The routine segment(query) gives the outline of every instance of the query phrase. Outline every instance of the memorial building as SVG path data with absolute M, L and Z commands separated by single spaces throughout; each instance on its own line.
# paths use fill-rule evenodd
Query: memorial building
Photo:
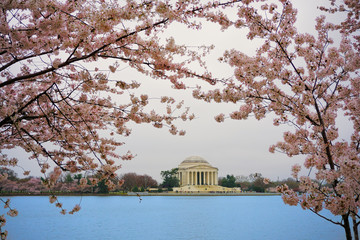
M 210 165 L 206 160 L 201 157 L 197 156 L 191 156 L 182 161 L 178 167 L 178 176 L 180 187 L 184 186 L 193 185 L 218 185 L 217 181 L 218 177 L 218 169 Z
M 179 193 L 207 193 L 237 193 L 241 192 L 241 188 L 229 188 L 223 187 L 218 185 L 218 168 L 214 167 L 208 162 L 203 158 L 198 156 L 191 156 L 182 161 L 178 166 L 178 170 L 177 177 L 179 179 L 179 183 L 180 187 L 173 188 L 173 191 Z

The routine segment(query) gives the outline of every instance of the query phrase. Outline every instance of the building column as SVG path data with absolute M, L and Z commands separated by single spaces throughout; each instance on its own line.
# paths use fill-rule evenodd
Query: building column
M 209 173 L 207 170 L 206 175 L 206 185 L 210 185 L 209 182 Z
M 190 173 L 188 170 L 186 173 L 187 182 L 186 185 L 190 185 Z
M 197 173 L 199 172 L 195 171 L 195 184 L 193 185 L 197 185 L 198 181 L 198 175 L 197 177 L 198 174 Z
M 194 173 L 192 170 L 192 185 L 194 185 L 195 178 Z
M 191 185 L 194 185 L 194 172 L 191 172 Z

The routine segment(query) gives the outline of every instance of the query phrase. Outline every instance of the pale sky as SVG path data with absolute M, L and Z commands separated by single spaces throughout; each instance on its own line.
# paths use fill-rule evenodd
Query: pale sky
M 238 109 L 240 105 L 208 103 L 193 99 L 190 90 L 172 90 L 168 81 L 155 81 L 143 76 L 129 68 L 125 68 L 111 77 L 126 80 L 136 80 L 143 83 L 141 89 L 149 93 L 149 97 L 160 97 L 164 95 L 174 96 L 179 100 L 184 99 L 186 104 L 197 117 L 191 122 L 178 121 L 178 126 L 187 132 L 185 136 L 174 136 L 169 133 L 167 128 L 157 129 L 147 124 L 131 124 L 132 133 L 129 137 L 120 139 L 127 144 L 119 149 L 124 154 L 128 149 L 138 157 L 130 161 L 122 162 L 122 169 L 117 173 L 135 172 L 139 174 L 148 174 L 161 183 L 160 171 L 177 167 L 185 158 L 196 155 L 204 158 L 213 166 L 219 168 L 219 176 L 226 176 L 226 174 L 241 175 L 247 175 L 257 172 L 273 180 L 282 179 L 290 177 L 291 166 L 296 163 L 303 163 L 304 157 L 289 158 L 285 155 L 279 153 L 273 154 L 268 151 L 270 145 L 282 140 L 282 134 L 289 126 L 276 127 L 272 125 L 272 114 L 267 119 L 258 121 L 253 118 L 237 121 L 229 119 L 220 124 L 214 120 L 214 116 L 222 112 L 226 114 Z M 219 27 L 213 24 L 206 23 L 201 31 L 191 31 L 181 26 L 177 25 L 170 27 L 166 34 L 174 36 L 176 43 L 194 46 L 215 44 L 215 49 L 209 57 L 209 69 L 214 72 L 216 76 L 227 77 L 232 76 L 232 70 L 227 66 L 218 64 L 216 60 L 225 49 L 235 48 L 251 55 L 258 45 L 256 41 L 247 41 L 244 31 L 230 29 L 224 32 L 220 32 Z M 313 7 L 314 1 L 295 0 L 293 4 L 300 4 L 297 27 L 304 32 L 314 29 L 313 19 L 320 13 L 316 9 L 312 12 L 309 6 Z M 184 82 L 196 87 L 197 82 L 190 80 Z M 23 159 L 26 163 L 26 167 L 33 169 L 28 160 Z M 35 169 L 30 175 L 37 175 Z M 120 69 L 127 67 L 121 64 Z M 105 63 L 103 69 L 108 68 Z M 340 125 L 346 126 L 346 122 Z
M 271 113 L 266 119 L 259 121 L 253 118 L 240 121 L 228 119 L 223 123 L 218 123 L 214 120 L 214 116 L 221 112 L 225 114 L 238 109 L 240 105 L 207 103 L 192 99 L 191 92 L 179 91 L 175 93 L 180 99 L 185 98 L 185 105 L 190 107 L 191 111 L 195 113 L 197 118 L 191 122 L 186 122 L 182 124 L 187 132 L 186 136 L 171 136 L 165 128 L 160 130 L 149 127 L 137 125 L 132 134 L 127 141 L 127 147 L 137 154 L 137 158 L 129 162 L 124 162 L 122 172 L 134 172 L 150 175 L 160 181 L 160 170 L 167 170 L 178 166 L 185 158 L 195 155 L 203 157 L 213 166 L 219 168 L 219 176 L 226 176 L 226 174 L 243 175 L 259 172 L 264 176 L 274 180 L 290 177 L 292 164 L 304 162 L 304 156 L 289 158 L 285 154 L 277 153 L 273 154 L 268 151 L 269 147 L 282 139 L 283 132 L 292 128 L 288 126 L 276 127 L 272 125 L 272 117 Z M 175 36 L 176 43 L 183 43 L 191 46 L 215 44 L 215 48 L 209 59 L 211 59 L 211 66 L 210 70 L 222 77 L 230 77 L 233 73 L 227 65 L 219 65 L 216 60 L 227 49 L 235 48 L 251 55 L 257 47 L 258 40 L 252 41 L 246 40 L 245 31 L 230 29 L 222 33 L 217 25 L 206 23 L 201 31 L 190 31 L 178 26 L 170 29 L 171 34 Z M 314 1 L 295 0 L 294 5 L 299 7 L 297 27 L 301 31 L 314 32 L 314 19 L 321 13 L 314 8 Z M 148 84 L 148 89 L 153 88 L 169 89 L 167 84 L 155 85 Z M 347 128 L 344 134 L 346 137 L 352 128 L 345 121 L 340 125 Z M 320 4 L 328 1 L 316 1 Z M 302 174 L 308 174 L 305 169 Z

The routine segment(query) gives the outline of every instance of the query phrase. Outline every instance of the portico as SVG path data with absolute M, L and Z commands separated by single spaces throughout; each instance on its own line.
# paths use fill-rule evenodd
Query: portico
M 241 188 L 229 188 L 218 185 L 218 169 L 210 165 L 206 160 L 201 157 L 197 156 L 192 156 L 187 158 L 179 164 L 178 169 L 178 176 L 180 187 L 173 188 L 173 192 L 177 193 L 190 194 L 232 194 L 241 193 Z
M 185 159 L 178 167 L 178 178 L 180 182 L 180 186 L 199 185 L 218 185 L 217 181 L 218 177 L 218 169 L 212 166 L 204 159 L 198 156 L 193 156 Z

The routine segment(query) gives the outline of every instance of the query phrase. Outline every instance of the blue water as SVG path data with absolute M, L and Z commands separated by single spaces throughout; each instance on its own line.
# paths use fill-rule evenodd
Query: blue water
M 191 196 L 156 196 L 142 197 L 141 203 L 137 197 L 103 196 L 89 196 L 85 197 L 58 197 L 68 209 L 81 201 L 81 211 L 73 215 L 61 215 L 58 208 L 50 204 L 47 197 L 12 197 L 12 206 L 19 210 L 19 215 L 14 218 L 7 217 L 6 229 L 10 232 L 8 238 L 12 240 L 64 240 L 77 239 L 85 240 L 96 239 L 145 240 L 149 239 L 162 240 L 182 239 L 187 240 L 197 239 L 212 240 L 318 240 L 338 240 L 345 239 L 343 229 L 322 219 L 310 212 L 297 207 L 285 206 L 279 196 Z

